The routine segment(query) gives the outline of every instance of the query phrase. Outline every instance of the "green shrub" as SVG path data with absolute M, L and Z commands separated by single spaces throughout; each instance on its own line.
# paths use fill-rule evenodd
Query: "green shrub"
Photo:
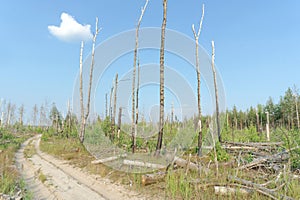
M 217 142 L 215 146 L 217 154 L 217 160 L 221 162 L 227 162 L 230 158 L 229 154 L 225 151 L 226 150 L 222 148 L 219 142 Z M 210 153 L 211 160 L 214 160 L 215 156 L 214 152 L 212 150 Z

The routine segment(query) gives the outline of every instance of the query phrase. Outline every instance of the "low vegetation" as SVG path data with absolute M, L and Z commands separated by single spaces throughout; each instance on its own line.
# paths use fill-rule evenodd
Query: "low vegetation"
M 20 176 L 14 162 L 15 158 L 15 152 L 19 149 L 21 144 L 27 139 L 33 135 L 34 130 L 30 128 L 13 127 L 8 129 L 6 128 L 0 128 L 0 177 L 1 175 L 0 182 L 0 193 L 9 195 L 13 196 L 17 193 L 21 191 L 24 199 L 30 199 L 31 196 L 30 192 L 26 191 L 25 186 L 25 182 Z
M 267 147 L 266 150 L 258 151 L 253 149 L 236 151 L 225 147 L 225 143 L 216 143 L 216 153 L 218 164 L 218 175 L 216 171 L 215 155 L 212 150 L 206 155 L 202 157 L 197 157 L 196 149 L 187 149 L 182 158 L 198 164 L 209 170 L 196 172 L 179 167 L 175 165 L 169 168 L 163 179 L 155 183 L 144 186 L 142 185 L 143 173 L 133 174 L 114 170 L 109 167 L 102 164 L 95 165 L 91 163 L 95 158 L 88 152 L 75 135 L 67 138 L 63 135 L 55 134 L 49 132 L 43 133 L 41 144 L 41 150 L 56 156 L 61 159 L 67 160 L 72 164 L 85 170 L 103 177 L 108 177 L 113 181 L 147 194 L 153 195 L 157 198 L 176 199 L 234 199 L 238 198 L 253 199 L 268 199 L 271 197 L 262 193 L 260 186 L 273 194 L 271 198 L 280 198 L 283 196 L 300 199 L 299 157 L 300 155 L 298 145 L 300 142 L 298 130 L 289 130 L 277 128 L 272 130 L 270 143 L 281 142 L 280 145 Z M 235 144 L 262 144 L 266 143 L 266 139 L 265 134 L 257 132 L 255 127 L 250 127 L 243 130 L 233 130 L 229 127 L 224 129 L 222 133 L 223 137 L 227 141 L 232 141 L 234 135 Z M 269 163 L 263 163 L 259 166 L 247 169 L 239 169 L 240 166 L 248 164 L 259 158 L 258 154 L 274 155 L 285 151 L 289 152 L 289 158 L 281 163 L 279 171 L 275 171 Z M 119 138 L 114 139 L 114 143 L 126 151 L 130 151 L 130 137 L 124 133 L 121 133 Z M 109 121 L 98 121 L 99 126 L 95 126 L 98 134 L 102 133 L 102 142 L 105 138 L 110 141 L 109 134 L 104 132 L 109 130 Z M 137 145 L 137 150 L 144 149 L 154 152 L 154 145 L 151 149 L 151 139 L 146 144 L 142 139 Z M 164 136 L 170 139 L 176 132 L 173 124 L 173 133 L 170 129 L 170 126 L 166 125 L 165 129 L 167 134 Z M 249 185 L 241 184 L 241 180 L 250 182 L 258 185 Z M 89 130 L 87 128 L 86 141 L 89 141 Z M 221 188 L 225 193 L 215 191 Z M 207 134 L 207 127 L 203 132 Z

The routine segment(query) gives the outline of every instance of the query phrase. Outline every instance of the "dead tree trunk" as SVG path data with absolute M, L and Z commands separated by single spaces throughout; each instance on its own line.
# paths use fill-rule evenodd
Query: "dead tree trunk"
M 215 93 L 216 103 L 216 114 L 217 130 L 219 142 L 222 142 L 221 134 L 220 123 L 219 109 L 218 94 L 217 80 L 215 66 L 214 61 L 215 63 L 215 50 L 214 41 L 212 41 L 212 68 L 214 80 Z
M 135 48 L 134 51 L 133 74 L 132 85 L 132 132 L 131 130 L 132 136 L 132 153 L 134 153 L 136 148 L 136 141 L 135 120 L 135 114 L 136 116 L 135 109 L 136 105 L 135 104 L 135 90 L 136 68 L 137 58 L 138 48 L 138 44 L 139 30 L 142 19 L 146 8 L 148 3 L 148 0 L 146 0 L 146 2 L 144 6 L 141 11 L 141 14 L 136 27 Z
M 113 141 L 115 134 L 115 124 L 116 112 L 117 96 L 118 79 L 118 74 L 117 72 L 115 79 L 114 94 L 114 103 L 112 116 L 111 123 L 111 138 Z
M 139 104 L 138 105 L 139 101 L 139 93 L 140 77 L 140 64 L 138 59 L 138 72 L 137 81 L 136 96 L 136 106 L 135 113 L 136 111 L 135 120 L 135 138 L 137 137 L 138 119 L 139 112 L 138 108 Z M 136 144 L 134 144 L 135 146 L 136 148 Z
M 163 0 L 163 20 L 161 30 L 161 38 L 160 57 L 160 107 L 159 126 L 159 130 L 157 143 L 156 150 L 156 155 L 157 157 L 160 153 L 160 152 L 162 145 L 163 136 L 164 120 L 164 58 L 165 38 L 165 32 L 167 17 L 167 0 Z
M 192 28 L 195 40 L 196 47 L 195 48 L 196 63 L 197 81 L 197 91 L 198 109 L 198 149 L 198 156 L 202 156 L 202 124 L 201 117 L 202 119 L 201 106 L 201 84 L 200 68 L 199 61 L 199 37 L 201 32 L 204 15 L 204 5 L 203 3 L 202 10 L 202 16 L 200 22 L 199 28 L 197 34 L 194 27 L 194 23 L 192 26 Z
M 270 141 L 270 136 L 269 123 L 269 112 L 266 112 L 267 118 L 266 129 L 267 141 Z
M 84 141 L 85 132 L 86 122 L 89 116 L 90 108 L 90 100 L 92 84 L 93 74 L 94 65 L 95 45 L 97 36 L 99 32 L 98 25 L 98 18 L 96 18 L 96 31 L 93 37 L 92 54 L 90 69 L 89 81 L 88 96 L 87 100 L 86 113 L 84 111 L 83 91 L 83 81 L 82 72 L 83 64 L 82 60 L 83 48 L 84 44 L 83 42 L 81 43 L 80 58 L 80 96 L 81 114 L 81 122 L 79 135 L 79 139 L 82 144 Z
M 106 92 L 105 97 L 105 119 L 108 115 L 108 99 L 107 98 L 108 94 Z
M 110 94 L 109 109 L 109 119 L 112 120 L 112 115 L 113 111 L 112 107 L 113 99 L 113 94 L 114 86 L 114 82 L 113 80 L 111 89 Z
M 256 112 L 256 130 L 258 134 L 260 131 L 260 127 L 259 116 L 258 112 Z
M 120 135 L 121 126 L 122 114 L 122 107 L 119 108 L 118 119 L 118 139 Z
M 24 110 L 24 106 L 23 103 L 19 109 L 19 122 L 20 126 L 23 126 L 23 120 Z
M 296 112 L 297 126 L 298 131 L 300 128 L 299 116 L 298 107 L 298 95 L 295 95 L 295 104 Z

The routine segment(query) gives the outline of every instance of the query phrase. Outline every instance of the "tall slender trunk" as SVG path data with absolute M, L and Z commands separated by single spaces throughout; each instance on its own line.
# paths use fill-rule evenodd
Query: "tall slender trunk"
M 299 117 L 298 106 L 298 96 L 296 96 L 295 99 L 296 114 L 297 124 L 297 128 L 299 131 L 300 127 Z
M 118 130 L 119 132 L 121 128 L 122 116 L 122 107 L 119 108 L 118 119 Z
M 115 124 L 116 112 L 117 96 L 118 79 L 118 74 L 117 72 L 115 79 L 114 94 L 114 100 L 113 113 L 111 123 L 112 121 L 111 126 L 112 130 L 111 135 L 112 133 L 111 138 L 113 141 L 115 134 Z
M 81 143 L 85 142 L 84 141 L 85 132 L 86 122 L 89 116 L 90 108 L 90 101 L 92 85 L 93 73 L 94 66 L 95 62 L 94 58 L 95 54 L 95 45 L 97 36 L 99 32 L 98 25 L 98 18 L 96 18 L 96 29 L 95 33 L 93 37 L 92 51 L 92 55 L 90 69 L 89 79 L 88 96 L 87 101 L 86 112 L 84 115 L 83 88 L 82 73 L 82 69 L 83 65 L 82 60 L 83 46 L 83 42 L 81 43 L 80 58 L 80 96 L 81 114 L 81 123 L 79 137 Z
M 146 0 L 145 4 L 141 11 L 141 15 L 140 16 L 136 27 L 135 44 L 134 55 L 133 70 L 132 89 L 132 125 L 131 129 L 132 139 L 132 153 L 134 153 L 136 148 L 136 139 L 135 122 L 136 124 L 135 115 L 136 115 L 135 110 L 136 107 L 135 102 L 135 91 L 136 67 L 137 62 L 138 46 L 139 30 L 141 22 L 149 0 Z
M 84 135 L 85 129 L 84 111 L 83 94 L 83 76 L 82 78 L 83 64 L 82 60 L 83 54 L 84 43 L 82 40 L 81 44 L 80 53 L 80 101 L 81 117 L 81 124 L 80 128 L 79 137 L 80 141 L 83 141 L 82 135 Z
M 270 136 L 269 123 L 269 112 L 266 112 L 267 117 L 266 130 L 267 137 L 267 141 L 270 141 Z
M 256 112 L 256 129 L 258 134 L 260 131 L 260 127 L 259 116 L 258 112 Z
M 198 110 L 198 155 L 199 157 L 202 156 L 202 123 L 201 100 L 201 77 L 200 73 L 199 56 L 199 37 L 201 32 L 204 15 L 204 4 L 202 7 L 202 16 L 200 22 L 199 28 L 197 34 L 194 27 L 194 25 L 192 25 L 192 29 L 194 34 L 196 48 L 195 46 L 195 50 L 196 62 L 197 80 L 197 92 Z
M 160 152 L 162 145 L 163 136 L 164 120 L 164 58 L 165 38 L 165 31 L 167 19 L 167 0 L 163 0 L 163 20 L 161 30 L 161 39 L 160 58 L 160 107 L 159 126 L 159 130 L 157 143 L 156 150 L 156 155 L 157 157 L 160 153 Z
M 137 136 L 138 129 L 138 125 L 139 109 L 138 111 L 139 103 L 139 93 L 140 77 L 140 64 L 138 59 L 138 68 L 137 81 L 136 96 L 136 106 L 135 113 L 136 111 L 135 120 L 135 132 L 134 137 L 136 138 Z M 134 145 L 136 148 L 136 140 L 135 141 Z
M 112 106 L 113 102 L 113 93 L 114 87 L 114 83 L 113 81 L 110 93 L 109 109 L 109 116 L 112 123 L 113 114 L 113 110 Z
M 24 106 L 23 103 L 19 109 L 19 122 L 20 126 L 23 126 L 23 120 L 24 110 Z
M 218 93 L 217 80 L 215 66 L 215 50 L 214 41 L 212 41 L 212 68 L 214 80 L 215 93 L 216 103 L 216 114 L 217 130 L 219 142 L 222 142 L 221 134 L 220 123 L 219 108 Z
M 106 92 L 105 97 L 105 119 L 108 115 L 108 100 L 107 97 L 108 99 L 108 95 Z

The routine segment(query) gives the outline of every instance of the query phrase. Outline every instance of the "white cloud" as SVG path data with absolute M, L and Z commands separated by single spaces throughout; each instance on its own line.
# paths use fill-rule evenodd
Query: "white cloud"
M 80 41 L 84 40 L 85 41 L 92 39 L 91 26 L 89 25 L 82 25 L 76 21 L 73 17 L 66 13 L 62 13 L 61 16 L 61 23 L 59 27 L 57 26 L 52 25 L 48 26 L 48 29 L 51 34 L 61 40 L 69 42 Z

